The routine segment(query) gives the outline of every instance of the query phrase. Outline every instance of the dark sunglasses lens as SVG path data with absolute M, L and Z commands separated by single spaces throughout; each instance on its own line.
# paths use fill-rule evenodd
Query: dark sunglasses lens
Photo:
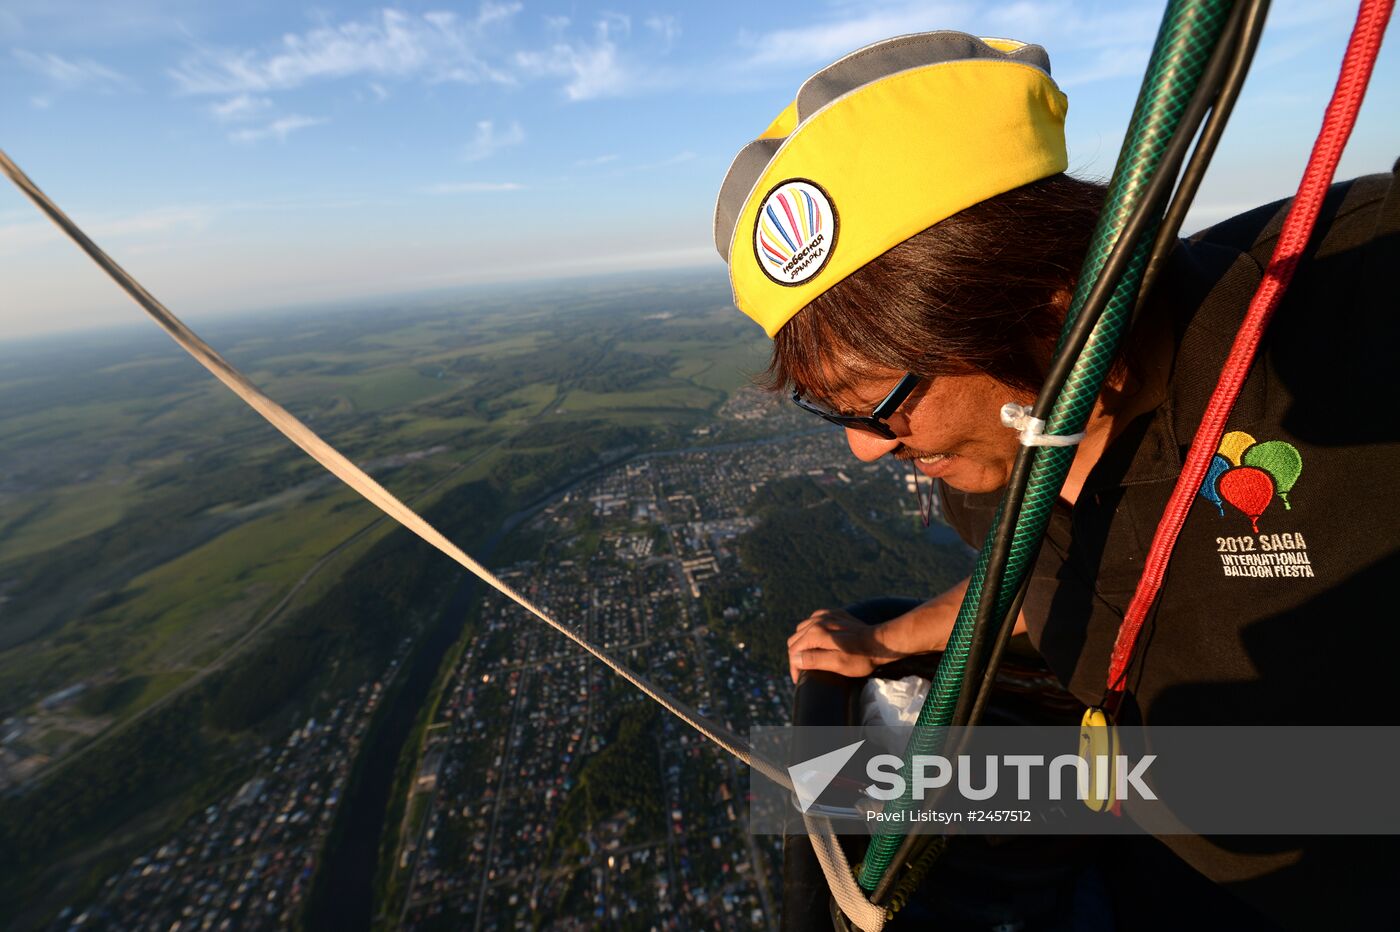
M 843 428 L 853 428 L 872 433 L 885 439 L 895 439 L 895 433 L 883 422 L 867 416 L 851 415 L 841 415 L 828 411 L 794 393 L 792 399 L 797 406 Z
M 852 416 L 837 421 L 842 427 L 854 429 L 873 434 L 885 439 L 894 439 L 896 435 L 885 423 L 868 417 Z
M 858 426 L 884 439 L 895 439 L 896 436 L 892 429 L 882 422 L 876 421 L 868 421 L 856 426 Z

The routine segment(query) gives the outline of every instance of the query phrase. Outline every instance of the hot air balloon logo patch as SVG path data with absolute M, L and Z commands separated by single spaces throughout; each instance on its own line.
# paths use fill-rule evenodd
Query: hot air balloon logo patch
M 804 179 L 790 179 L 775 186 L 762 201 L 755 218 L 754 249 L 758 264 L 768 278 L 777 283 L 788 286 L 800 285 L 815 276 L 829 260 L 835 247 L 838 230 L 838 217 L 829 196 L 819 185 Z
M 1213 504 L 1224 517 L 1226 503 L 1248 516 L 1255 533 L 1259 533 L 1258 520 L 1276 499 L 1281 500 L 1284 510 L 1291 510 L 1289 496 L 1302 472 L 1302 459 L 1297 449 L 1287 442 L 1277 440 L 1260 442 L 1244 431 L 1234 431 L 1224 435 L 1217 452 L 1213 457 L 1199 494 Z

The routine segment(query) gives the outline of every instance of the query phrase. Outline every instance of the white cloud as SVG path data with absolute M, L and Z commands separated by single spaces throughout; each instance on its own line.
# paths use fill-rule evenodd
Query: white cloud
M 1108 3 L 1088 4 L 1063 0 L 1021 0 L 1015 3 L 991 5 L 978 15 L 988 29 L 1043 45 L 1053 53 L 1057 50 L 1114 47 L 1152 42 L 1162 17 L 1162 6 L 1154 3 Z
M 209 111 L 218 122 L 243 126 L 228 133 L 229 141 L 242 145 L 250 145 L 271 139 L 283 142 L 293 133 L 299 130 L 328 122 L 326 118 L 292 114 L 279 115 L 274 108 L 273 101 L 268 98 L 246 94 L 240 94 L 209 106 Z
M 515 58 L 518 67 L 530 75 L 563 77 L 567 79 L 564 89 L 565 96 L 572 102 L 620 95 L 628 91 L 634 84 L 620 60 L 616 37 L 630 35 L 630 19 L 613 14 L 606 15 L 595 23 L 592 41 L 561 39 L 544 52 L 518 52 Z
M 47 43 L 70 48 L 116 47 L 134 42 L 149 43 L 153 40 L 176 39 L 203 28 L 212 20 L 218 20 L 223 5 L 182 0 L 125 0 L 119 3 L 88 0 L 4 0 L 0 14 L 0 40 L 6 41 L 42 35 Z
M 686 150 L 656 162 L 644 163 L 633 167 L 627 171 L 636 171 L 651 170 L 689 162 L 697 157 L 696 153 Z
M 267 110 L 273 103 L 266 97 L 256 97 L 246 94 L 241 94 L 210 106 L 210 111 L 220 122 L 232 122 L 252 119 Z
M 519 13 L 520 4 L 483 3 L 474 19 L 464 20 L 449 11 L 417 15 L 387 8 L 368 18 L 319 27 L 300 34 L 287 34 L 273 46 L 255 49 L 202 49 L 168 72 L 182 92 L 196 94 L 262 93 L 293 88 L 315 81 L 360 76 L 408 78 L 419 77 L 430 81 L 509 82 L 511 77 L 486 61 L 485 32 Z
M 645 25 L 660 37 L 668 48 L 675 42 L 682 32 L 676 17 L 669 15 L 652 15 L 645 20 Z
M 519 13 L 522 8 L 522 4 L 516 2 L 500 3 L 487 1 L 480 5 L 476 22 L 477 27 L 484 27 L 496 22 L 507 21 Z
M 742 64 L 748 67 L 757 67 L 828 63 L 866 44 L 901 34 L 924 31 L 955 21 L 965 21 L 970 10 L 966 5 L 943 3 L 903 3 L 892 5 L 861 5 L 857 15 L 759 34 L 740 33 L 740 46 L 748 51 L 748 57 Z
M 210 208 L 202 205 L 177 205 L 150 209 L 134 214 L 97 222 L 93 228 L 93 235 L 113 239 L 136 236 L 157 234 L 179 229 L 186 230 L 201 230 L 212 220 L 214 211 Z
M 22 49 L 12 49 L 12 55 L 21 66 L 45 78 L 58 89 L 69 90 L 92 88 L 104 93 L 133 89 L 136 85 L 129 78 L 90 59 L 73 60 L 64 58 L 54 53 L 36 53 Z
M 424 193 L 439 195 L 471 193 L 501 192 L 523 190 L 525 186 L 514 182 L 457 182 L 436 184 L 422 189 Z
M 600 165 L 616 161 L 620 156 L 616 154 L 604 154 L 598 156 L 577 160 L 574 164 L 580 167 L 588 167 Z
M 181 234 L 200 231 L 215 224 L 218 219 L 237 213 L 292 212 L 301 215 L 319 211 L 371 208 L 376 209 L 403 203 L 396 199 L 328 199 L 316 197 L 293 197 L 164 205 L 126 214 L 110 214 L 84 209 L 80 204 L 69 213 L 98 244 L 119 243 L 124 254 L 133 244 L 149 241 L 164 234 Z M 52 223 L 34 218 L 40 216 L 32 209 L 0 210 L 0 254 L 14 253 L 28 248 L 67 240 Z
M 56 228 L 50 224 L 33 221 L 0 224 L 0 255 L 13 253 L 23 248 L 58 239 L 60 235 Z
M 1150 54 L 1150 42 L 1146 44 L 1101 49 L 1091 55 L 1087 61 L 1067 73 L 1056 72 L 1056 81 L 1059 86 L 1066 89 L 1108 79 L 1131 76 L 1140 77 Z
M 518 122 L 512 122 L 509 126 L 498 132 L 493 121 L 484 120 L 477 123 L 473 139 L 463 147 L 462 158 L 466 161 L 480 161 L 490 157 L 501 149 L 519 145 L 524 142 L 525 136 L 523 129 Z
M 254 144 L 269 139 L 275 139 L 279 142 L 283 142 L 292 133 L 301 129 L 326 123 L 327 118 L 313 117 L 293 114 L 278 118 L 260 127 L 240 129 L 229 134 L 229 139 L 235 143 L 246 144 Z
M 641 67 L 648 57 L 666 54 L 681 32 L 675 16 L 651 15 L 644 20 L 646 43 L 634 36 L 632 18 L 618 13 L 601 13 L 581 36 L 572 34 L 568 16 L 543 16 L 544 46 L 513 48 L 505 40 L 522 4 L 483 0 L 472 17 L 446 11 L 418 13 L 388 7 L 359 18 L 322 23 L 314 28 L 250 47 L 197 48 L 167 72 L 182 93 L 228 96 L 271 94 L 320 82 L 359 78 L 379 100 L 386 98 L 393 80 L 418 80 L 430 83 L 513 84 L 523 78 L 561 78 L 566 99 L 577 101 L 608 97 L 661 86 L 657 69 Z
M 612 170 L 609 175 L 613 177 L 625 177 L 640 172 L 647 172 L 663 169 L 693 161 L 698 157 L 694 151 L 684 150 L 665 158 L 654 161 L 622 165 Z
M 594 27 L 600 32 L 625 38 L 631 35 L 631 18 L 624 14 L 603 12 Z
M 1004 34 L 1037 42 L 1050 51 L 1057 83 L 1065 88 L 1124 77 L 1140 77 L 1147 61 L 1162 15 L 1161 7 L 1149 4 L 1120 4 L 1087 7 L 1062 0 L 1023 0 L 1009 5 L 993 7 L 985 12 L 990 27 Z
M 895 2 L 840 5 L 809 24 L 757 34 L 740 32 L 738 43 L 747 56 L 739 65 L 745 68 L 825 65 L 864 45 L 898 35 L 938 29 L 962 29 L 982 35 L 1000 35 L 1036 42 L 1048 48 L 1056 65 L 1073 60 L 1075 67 L 1060 84 L 1071 85 L 1140 73 L 1161 17 L 1161 7 L 1154 4 L 1086 3 L 1063 0 L 1020 0 L 1010 3 L 902 0 Z
M 129 245 L 130 241 L 178 231 L 196 231 L 204 229 L 213 219 L 215 212 L 211 207 L 196 204 L 158 207 L 131 214 L 114 216 L 99 216 L 83 224 L 85 230 L 97 243 L 124 242 Z M 65 239 L 58 229 L 50 223 L 16 218 L 15 222 L 0 222 L 0 254 L 13 254 L 28 248 Z

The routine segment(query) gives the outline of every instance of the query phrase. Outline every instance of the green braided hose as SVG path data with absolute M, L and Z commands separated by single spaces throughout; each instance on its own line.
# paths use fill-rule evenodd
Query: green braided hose
M 1202 75 L 1234 0 L 1169 0 L 1092 243 L 1081 270 L 1065 326 L 1069 330 L 1155 170 Z M 1045 430 L 1050 434 L 1073 434 L 1083 429 L 1128 325 L 1156 228 L 1145 233 L 1056 401 Z M 996 526 L 995 520 L 976 566 L 906 754 L 902 772 L 909 787 L 909 759 L 914 755 L 939 754 L 958 699 Z M 1038 541 L 1043 535 L 1076 449 L 1072 447 L 1040 447 L 1036 453 L 992 618 L 1002 618 L 1011 605 Z M 859 875 L 860 886 L 868 892 L 875 889 L 903 839 L 900 833 L 873 835 Z M 909 789 L 886 808 L 901 813 L 913 804 Z

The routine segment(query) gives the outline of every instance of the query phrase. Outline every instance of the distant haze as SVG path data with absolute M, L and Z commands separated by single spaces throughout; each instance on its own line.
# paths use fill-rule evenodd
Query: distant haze
M 0 145 L 108 251 L 177 312 L 193 317 L 498 281 L 720 264 L 710 241 L 713 198 L 731 158 L 788 102 L 805 76 L 864 43 L 896 34 L 943 27 L 1045 44 L 1069 101 L 1070 171 L 1101 178 L 1109 176 L 1163 5 L 1137 2 L 832 2 L 805 5 L 582 3 L 485 2 L 478 5 L 376 7 L 342 3 L 220 5 L 179 0 L 9 0 L 0 12 Z M 1188 227 L 1198 227 L 1291 193 L 1306 159 L 1356 11 L 1353 3 L 1277 0 L 1250 79 Z M 133 319 L 135 307 L 8 184 L 0 185 L 0 339 L 105 326 Z M 1387 171 L 1400 151 L 1400 52 L 1390 37 L 1340 175 Z

